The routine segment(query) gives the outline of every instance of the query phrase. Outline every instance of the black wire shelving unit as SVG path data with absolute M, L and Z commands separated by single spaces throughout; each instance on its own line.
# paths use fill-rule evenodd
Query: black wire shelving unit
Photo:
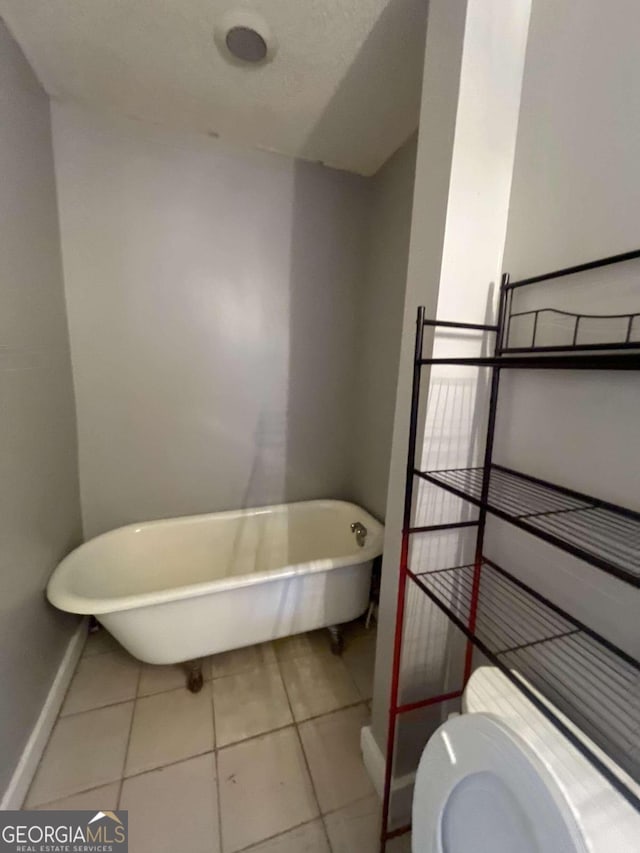
M 514 292 L 519 288 L 640 258 L 640 249 L 514 282 L 503 276 L 496 325 L 427 320 L 423 307 L 418 310 L 394 648 L 381 839 L 382 853 L 388 840 L 411 828 L 388 829 L 397 719 L 403 713 L 460 697 L 472 670 L 474 648 L 490 660 L 637 810 L 640 806 L 640 663 L 484 555 L 484 538 L 487 514 L 499 518 L 636 588 L 640 587 L 640 513 L 493 462 L 493 449 L 501 370 L 640 370 L 640 313 L 600 315 L 575 313 L 546 307 L 514 312 Z M 415 465 L 419 415 L 421 368 L 440 364 L 485 367 L 492 369 L 485 453 L 482 467 L 421 471 Z M 407 582 L 421 590 L 467 637 L 463 682 L 459 690 L 403 705 L 399 703 L 404 613 Z M 412 534 L 477 527 L 474 562 L 468 565 L 427 569 L 411 564 L 409 542 Z M 438 486 L 480 509 L 477 520 L 420 526 L 411 526 L 415 478 Z M 494 355 L 473 358 L 423 358 L 424 330 L 431 326 L 496 333 Z M 553 345 L 540 342 L 540 326 L 550 317 L 555 324 Z M 511 343 L 515 324 L 519 324 L 519 336 L 529 334 L 528 344 Z
M 513 470 L 501 465 L 491 464 L 488 473 L 489 486 L 485 506 L 488 512 L 634 585 L 640 585 L 640 513 L 612 504 Z M 485 471 L 482 467 L 423 472 L 416 469 L 415 475 L 443 488 L 477 506 L 482 506 L 482 489 Z

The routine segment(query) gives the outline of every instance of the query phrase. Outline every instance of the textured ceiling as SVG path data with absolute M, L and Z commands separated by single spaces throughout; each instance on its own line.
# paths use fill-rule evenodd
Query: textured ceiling
M 279 43 L 273 60 L 259 67 L 240 67 L 223 59 L 213 40 L 213 30 L 234 5 L 230 0 L 0 0 L 0 11 L 48 93 L 151 122 L 209 132 L 236 143 L 273 150 L 363 174 L 373 174 L 417 127 L 427 0 L 258 0 L 237 4 L 262 16 Z

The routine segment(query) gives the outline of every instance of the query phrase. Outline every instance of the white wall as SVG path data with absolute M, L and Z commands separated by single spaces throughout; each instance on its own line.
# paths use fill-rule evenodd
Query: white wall
M 358 315 L 358 370 L 354 388 L 357 401 L 351 446 L 353 455 L 353 491 L 355 500 L 383 521 L 385 515 L 402 326 L 410 232 L 417 135 L 413 135 L 388 161 L 372 179 L 368 218 L 369 227 L 366 270 L 359 298 Z
M 420 303 L 427 306 L 427 316 L 481 323 L 491 319 L 504 242 L 529 10 L 529 3 L 435 0 L 430 3 L 407 286 L 387 507 L 386 534 L 372 720 L 373 734 L 382 748 L 385 743 L 399 563 L 416 309 Z M 475 459 L 479 451 L 475 388 L 478 377 L 467 371 L 424 371 L 423 407 L 426 411 L 424 464 L 447 465 Z M 426 606 L 423 594 L 409 594 L 403 665 L 403 702 L 445 690 L 459 659 L 448 623 L 437 611 Z M 408 715 L 401 722 L 397 772 L 403 774 L 414 768 L 435 721 L 431 712 Z M 421 566 L 447 567 L 457 552 L 468 553 L 472 539 L 466 534 L 446 537 L 436 536 L 417 545 Z M 434 523 L 458 520 L 466 509 L 459 503 L 421 489 L 417 499 L 419 523 Z M 424 353 L 459 355 L 479 350 L 484 341 L 476 336 L 443 334 L 426 338 Z
M 475 105 L 464 98 L 465 49 L 459 103 L 469 105 L 469 125 L 458 111 L 451 169 L 446 159 L 447 145 L 443 137 L 452 127 L 451 105 L 456 83 L 455 65 L 462 40 L 461 4 L 431 2 L 404 327 L 388 507 L 380 634 L 373 711 L 374 735 L 384 744 L 396 573 L 409 402 L 411 324 L 417 303 L 423 302 L 441 318 L 481 321 L 488 291 L 482 286 L 503 267 L 516 278 L 638 247 L 639 196 L 636 179 L 640 116 L 632 107 L 640 97 L 636 39 L 640 10 L 629 1 L 610 5 L 533 0 L 516 134 L 510 118 L 511 147 L 516 141 L 508 218 L 504 204 L 509 181 L 497 180 L 503 195 L 487 226 L 493 236 L 484 248 L 478 241 L 485 227 L 482 202 L 494 198 L 488 178 L 481 193 L 484 171 L 472 168 L 474 152 L 481 157 L 484 136 L 480 128 L 476 148 L 468 132 L 486 104 L 475 95 Z M 640 391 L 636 375 L 517 372 L 502 377 L 494 460 L 640 509 L 637 456 Z M 489 519 L 484 551 L 637 657 L 640 640 L 637 628 L 638 592 L 502 522 Z M 583 311 L 635 310 L 640 303 L 638 262 L 626 266 L 568 279 L 526 293 L 525 299 L 564 308 L 580 304 Z M 426 637 L 419 622 L 425 614 L 410 596 L 409 657 L 403 661 L 405 672 L 419 648 L 445 652 L 451 639 L 441 617 L 428 613 Z M 481 445 L 468 447 L 446 418 L 444 427 L 427 411 L 427 435 L 443 441 L 425 445 L 429 464 L 453 464 L 458 454 L 470 451 L 469 460 L 477 459 Z M 419 733 L 429 734 L 424 719 L 408 720 L 401 733 L 400 773 L 410 767 L 406 746 L 417 758 Z M 444 190 L 433 170 L 446 168 L 451 177 L 446 218 L 441 215 Z M 461 354 L 463 345 L 460 339 L 441 337 L 433 351 Z M 450 674 L 445 666 L 426 662 L 425 682 Z M 428 410 L 437 402 L 438 383 L 432 371 Z M 461 180 L 457 188 L 470 194 L 464 207 L 456 199 L 456 172 Z M 500 42 L 513 49 L 524 44 L 522 29 L 517 37 Z M 429 110 L 439 107 L 439 126 L 429 125 Z M 425 498 L 422 507 L 433 522 L 434 503 Z M 442 56 L 428 39 L 439 33 Z M 479 288 L 474 290 L 471 276 L 477 263 Z M 448 551 L 435 546 L 434 565 Z M 500 265 L 500 231 L 504 232 L 504 259 Z M 503 92 L 499 80 L 494 80 L 488 91 Z M 408 670 L 416 681 L 419 667 Z M 470 81 L 488 81 L 481 73 Z M 448 254 L 458 244 L 459 255 Z M 447 255 L 452 264 L 446 277 Z M 517 81 L 509 74 L 502 82 Z
M 86 537 L 137 520 L 320 497 L 350 497 L 350 445 L 356 371 L 356 309 L 363 276 L 368 190 L 366 179 L 260 152 L 231 151 L 206 137 L 168 132 L 131 121 L 101 116 L 64 103 L 53 103 L 53 120 L 65 277 L 78 415 L 82 504 Z
M 514 277 L 554 269 L 638 246 L 638 213 L 637 160 L 640 147 L 639 75 L 637 50 L 640 10 L 635 0 L 617 0 L 605 4 L 590 0 L 574 3 L 569 0 L 534 0 L 523 90 L 505 262 Z
M 577 4 L 564 0 L 535 0 L 532 10 L 504 261 L 503 265 L 516 279 L 639 247 L 640 195 L 638 188 L 638 152 L 640 148 L 640 75 L 638 71 L 637 33 L 640 27 L 640 7 L 630 0 L 604 4 L 589 0 Z M 502 378 L 495 459 L 499 462 L 603 498 L 640 510 L 640 467 L 635 463 L 639 452 L 640 386 L 636 373 L 517 373 Z M 501 561 L 632 654 L 640 655 L 637 621 L 640 592 L 524 534 L 494 522 L 487 529 L 487 548 Z M 522 290 L 520 306 L 537 307 L 549 305 L 588 312 L 640 311 L 640 261 L 617 266 Z
M 77 619 L 48 606 L 43 594 L 49 576 L 60 559 L 81 541 L 73 393 L 63 289 L 48 99 L 19 49 L 0 20 L 0 338 L 0 800 L 4 792 L 50 688 Z

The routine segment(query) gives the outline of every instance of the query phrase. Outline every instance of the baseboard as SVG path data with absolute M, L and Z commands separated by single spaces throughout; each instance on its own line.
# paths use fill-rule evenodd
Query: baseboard
M 87 621 L 83 619 L 69 641 L 68 645 L 43 706 L 11 779 L 0 803 L 0 810 L 21 809 L 22 805 L 47 743 L 78 661 L 82 653 L 87 634 Z
M 368 774 L 380 799 L 383 798 L 384 790 L 385 768 L 386 760 L 374 737 L 370 726 L 366 726 L 361 729 L 361 737 L 360 742 L 363 761 Z M 394 779 L 392 783 L 392 810 L 395 815 L 404 817 L 410 815 L 415 779 L 415 773 L 409 773 Z

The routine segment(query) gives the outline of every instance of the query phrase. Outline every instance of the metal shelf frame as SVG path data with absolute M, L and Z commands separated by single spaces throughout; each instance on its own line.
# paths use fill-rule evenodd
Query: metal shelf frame
M 610 503 L 536 478 L 493 463 L 488 470 L 489 488 L 485 509 L 490 513 L 635 586 L 640 588 L 640 513 Z M 485 473 L 483 468 L 424 471 L 414 470 L 415 475 L 456 495 L 477 506 L 482 506 L 481 499 L 482 484 Z
M 638 810 L 640 801 L 628 781 L 640 782 L 640 664 L 483 554 L 487 514 L 494 515 L 637 588 L 640 584 L 640 513 L 492 462 L 501 370 L 640 370 L 640 340 L 634 340 L 634 326 L 640 314 L 594 315 L 558 311 L 573 319 L 572 343 L 553 347 L 536 345 L 537 319 L 547 308 L 518 313 L 511 310 L 515 289 L 561 277 L 640 258 L 640 249 L 512 282 L 507 274 L 502 277 L 496 325 L 426 319 L 422 306 L 417 313 L 403 519 L 388 726 L 380 851 L 384 853 L 386 842 L 411 828 L 388 829 L 397 724 L 400 714 L 460 697 L 472 672 L 474 648 L 480 650 L 603 775 Z M 491 368 L 486 443 L 482 467 L 421 472 L 415 464 L 419 419 L 421 368 L 441 364 Z M 400 705 L 400 673 L 407 583 L 422 591 L 467 637 L 461 689 Z M 475 557 L 471 565 L 425 569 L 408 563 L 411 535 L 476 527 Z M 480 508 L 477 520 L 412 527 L 413 496 L 416 477 L 442 488 Z M 423 343 L 426 328 L 451 328 L 495 333 L 494 356 L 471 358 L 423 358 Z M 583 320 L 623 320 L 623 337 L 594 343 L 579 340 Z M 533 332 L 530 347 L 508 347 L 511 318 L 533 316 Z M 572 724 L 589 738 L 591 746 L 575 734 Z

